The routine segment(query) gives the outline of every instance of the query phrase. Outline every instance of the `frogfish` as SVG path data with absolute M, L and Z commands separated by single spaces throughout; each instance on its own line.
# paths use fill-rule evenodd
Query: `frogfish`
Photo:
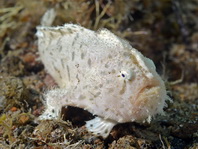
M 160 76 L 156 71 L 156 68 L 152 60 L 142 55 L 139 51 L 134 48 L 125 40 L 118 37 L 106 29 L 101 29 L 96 32 L 74 24 L 64 24 L 66 25 L 54 27 L 47 27 L 43 26 L 37 27 L 38 47 L 40 58 L 46 70 L 54 79 L 57 83 L 59 87 L 48 91 L 44 96 L 46 101 L 45 106 L 46 108 L 44 112 L 39 118 L 40 120 L 55 119 L 61 118 L 60 117 L 62 107 L 72 106 L 84 109 L 96 116 L 95 118 L 86 122 L 86 128 L 91 132 L 106 138 L 109 134 L 112 128 L 118 123 L 133 122 L 141 123 L 146 121 L 150 122 L 150 120 L 158 114 L 162 114 L 164 106 L 166 105 L 167 93 L 164 82 Z

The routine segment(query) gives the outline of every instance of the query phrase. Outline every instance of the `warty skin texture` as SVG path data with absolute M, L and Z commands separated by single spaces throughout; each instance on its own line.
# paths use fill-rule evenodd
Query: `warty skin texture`
M 61 27 L 38 27 L 38 32 L 37 32 L 40 57 L 48 73 L 53 77 L 60 87 L 50 91 L 45 95 L 46 103 L 46 110 L 40 117 L 40 119 L 49 119 L 58 118 L 60 115 L 60 111 L 63 106 L 75 106 L 86 110 L 99 117 L 87 122 L 87 126 L 88 130 L 98 135 L 98 133 L 104 137 L 108 135 L 112 127 L 117 123 L 131 122 L 132 121 L 141 122 L 148 121 L 157 114 L 162 113 L 167 98 L 165 86 L 163 81 L 156 71 L 155 66 L 151 60 L 145 57 L 135 49 L 131 47 L 129 43 L 105 29 L 100 30 L 96 32 L 89 30 L 77 25 L 70 24 L 66 24 Z

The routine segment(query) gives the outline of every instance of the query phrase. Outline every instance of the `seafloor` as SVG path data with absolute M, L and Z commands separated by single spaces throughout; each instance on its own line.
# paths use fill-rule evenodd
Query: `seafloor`
M 198 149 L 198 0 L 89 0 L 0 0 L 0 149 L 31 148 L 36 149 L 47 148 L 45 149 L 63 148 L 76 148 L 91 149 L 95 148 L 100 149 L 104 148 L 115 149 L 120 149 L 124 148 L 131 149 L 167 149 Z M 86 120 L 91 119 L 93 116 L 89 113 L 80 109 L 70 107 L 61 111 L 64 115 L 64 120 L 52 121 L 44 121 L 37 123 L 36 119 L 44 110 L 42 94 L 47 90 L 56 86 L 55 82 L 46 72 L 43 65 L 39 60 L 36 34 L 36 26 L 40 25 L 41 17 L 50 8 L 54 8 L 57 14 L 52 26 L 60 25 L 67 23 L 76 23 L 93 30 L 101 28 L 107 28 L 119 36 L 130 41 L 131 45 L 153 60 L 159 73 L 165 81 L 168 92 L 173 102 L 168 102 L 165 111 L 165 115 L 158 116 L 149 123 L 140 124 L 136 123 L 132 123 L 120 124 L 114 127 L 109 136 L 105 140 L 86 131 L 84 125 Z

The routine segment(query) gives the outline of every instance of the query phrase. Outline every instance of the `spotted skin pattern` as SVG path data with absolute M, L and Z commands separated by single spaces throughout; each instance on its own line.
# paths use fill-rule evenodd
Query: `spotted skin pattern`
M 149 59 L 143 56 L 140 52 L 135 49 L 126 41 L 118 37 L 106 29 L 102 29 L 95 32 L 78 25 L 70 24 L 65 24 L 64 26 L 54 27 L 37 27 L 38 46 L 40 57 L 47 71 L 55 80 L 58 84 L 60 88 L 53 89 L 45 94 L 46 104 L 46 110 L 38 119 L 56 119 L 60 117 L 61 109 L 64 106 L 72 106 L 82 108 L 97 116 L 96 118 L 87 122 L 86 126 L 88 130 L 103 137 L 107 137 L 113 126 L 118 123 L 130 122 L 132 121 L 141 122 L 148 121 L 157 114 L 163 113 L 163 108 L 166 104 L 167 95 L 164 83 L 160 76 L 156 72 L 154 63 Z

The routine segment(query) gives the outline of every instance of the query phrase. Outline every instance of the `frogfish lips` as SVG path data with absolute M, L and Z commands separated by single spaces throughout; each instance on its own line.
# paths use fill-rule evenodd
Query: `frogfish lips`
M 137 95 L 135 100 L 133 102 L 133 106 L 132 111 L 133 115 L 133 119 L 136 119 L 136 121 L 142 122 L 146 120 L 147 120 L 149 123 L 151 119 L 151 115 L 152 117 L 155 115 L 159 113 L 163 113 L 163 109 L 165 100 L 166 92 L 164 84 L 159 83 L 161 84 L 160 85 L 152 86 L 146 86 L 141 89 Z

